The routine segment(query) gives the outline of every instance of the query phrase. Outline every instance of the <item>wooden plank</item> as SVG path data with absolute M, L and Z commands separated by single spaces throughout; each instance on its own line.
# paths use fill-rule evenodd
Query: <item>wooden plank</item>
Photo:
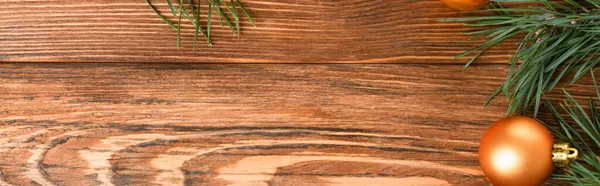
M 500 99 L 484 109 L 482 102 L 501 81 L 506 69 L 502 66 L 480 66 L 461 72 L 460 65 L 266 65 L 201 65 L 155 64 L 4 64 L 0 65 L 0 146 L 0 183 L 22 185 L 149 185 L 153 184 L 176 185 L 270 184 L 277 185 L 357 185 L 361 183 L 439 185 L 461 184 L 468 185 L 488 185 L 478 165 L 477 152 L 479 137 L 488 125 L 503 115 L 506 104 Z
M 414 1 L 410 0 L 382 1 L 355 0 L 349 1 L 279 0 L 243 0 L 256 20 L 258 28 L 252 28 L 246 18 L 242 19 L 242 37 L 238 39 L 227 29 L 222 29 L 214 22 L 213 32 L 214 47 L 208 48 L 203 41 L 197 50 L 192 50 L 193 27 L 186 22 L 183 29 L 183 48 L 179 50 L 175 47 L 176 33 L 158 18 L 143 0 L 135 1 L 97 0 L 92 2 L 84 0 L 30 0 L 24 1 L 0 0 L 0 61 L 9 62 L 187 62 L 282 63 L 442 63 L 463 64 L 467 59 L 455 60 L 451 57 L 482 43 L 481 40 L 468 41 L 462 32 L 469 30 L 458 23 L 439 23 L 437 19 L 460 16 L 458 12 L 446 8 L 437 0 Z M 489 51 L 478 63 L 505 63 L 515 48 L 514 39 Z M 157 8 L 168 15 L 165 1 L 153 0 Z M 206 14 L 206 2 L 202 0 L 203 10 Z

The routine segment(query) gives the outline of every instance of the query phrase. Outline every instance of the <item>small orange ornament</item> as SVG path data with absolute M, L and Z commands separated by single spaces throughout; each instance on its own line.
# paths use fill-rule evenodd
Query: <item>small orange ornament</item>
M 455 10 L 463 11 L 476 10 L 482 8 L 488 4 L 490 0 L 441 0 L 443 4 L 447 5 L 446 6 Z
M 553 162 L 553 136 L 547 128 L 536 120 L 526 117 L 518 116 L 514 116 L 499 120 L 492 125 L 484 134 L 481 141 L 479 149 L 479 160 L 484 173 L 495 186 L 538 186 L 544 183 L 549 177 L 554 169 Z

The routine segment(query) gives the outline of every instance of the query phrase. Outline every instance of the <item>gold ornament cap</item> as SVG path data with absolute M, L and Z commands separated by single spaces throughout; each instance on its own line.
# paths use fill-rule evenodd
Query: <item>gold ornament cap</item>
M 565 167 L 571 163 L 573 161 L 577 159 L 578 155 L 578 150 L 574 148 L 572 148 L 570 143 L 566 142 L 558 142 L 553 144 L 552 159 L 554 166 L 559 167 Z

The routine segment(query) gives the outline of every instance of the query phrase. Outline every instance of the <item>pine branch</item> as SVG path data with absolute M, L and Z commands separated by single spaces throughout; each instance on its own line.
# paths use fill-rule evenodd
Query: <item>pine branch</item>
M 448 22 L 452 21 L 465 22 L 465 26 L 476 27 L 482 27 L 483 29 L 466 33 L 476 38 L 484 36 L 489 39 L 479 46 L 455 57 L 459 58 L 475 53 L 474 57 L 468 61 L 464 68 L 468 67 L 473 61 L 485 51 L 496 44 L 514 36 L 524 36 L 518 44 L 517 50 L 509 62 L 509 71 L 505 80 L 486 101 L 486 105 L 496 96 L 501 93 L 505 94 L 510 103 L 506 114 L 521 114 L 532 109 L 537 114 L 543 96 L 557 86 L 569 74 L 574 74 L 569 83 L 574 83 L 586 74 L 591 71 L 598 98 L 600 100 L 600 92 L 592 70 L 600 61 L 600 0 L 587 0 L 585 6 L 572 0 L 562 0 L 562 2 L 554 2 L 543 0 L 495 0 L 492 4 L 492 8 L 487 10 L 473 11 L 473 13 L 483 12 L 494 13 L 490 15 L 462 18 L 455 18 L 440 20 Z M 589 110 L 585 109 L 563 88 L 566 99 L 560 106 L 570 119 L 565 119 L 552 105 L 549 100 L 545 100 L 548 109 L 558 124 L 558 128 L 549 127 L 556 138 L 563 141 L 570 142 L 579 151 L 580 157 L 578 161 L 572 163 L 565 169 L 554 174 L 551 179 L 564 181 L 573 185 L 583 186 L 600 185 L 600 164 L 599 156 L 595 153 L 600 150 L 600 115 L 594 99 L 590 98 L 588 104 Z M 500 2 L 534 3 L 538 6 L 530 6 L 526 8 L 504 8 Z
M 562 79 L 569 73 L 574 72 L 575 76 L 570 80 L 571 85 L 592 69 L 600 60 L 600 10 L 597 5 L 600 4 L 599 0 L 588 0 L 585 6 L 570 0 L 564 0 L 560 3 L 543 0 L 495 0 L 491 9 L 475 11 L 471 13 L 484 12 L 492 12 L 496 14 L 491 15 L 463 18 L 442 19 L 441 22 L 467 22 L 464 26 L 477 27 L 484 27 L 484 29 L 466 33 L 475 37 L 487 36 L 488 40 L 479 46 L 455 57 L 459 58 L 477 52 L 473 58 L 463 67 L 466 68 L 487 49 L 507 39 L 525 33 L 523 40 L 517 43 L 518 47 L 516 52 L 509 62 L 509 72 L 503 84 L 486 100 L 486 105 L 499 93 L 504 93 L 510 102 L 507 111 L 507 115 L 513 113 L 522 114 L 532 108 L 536 116 L 543 94 L 548 92 L 557 86 Z M 536 3 L 537 6 L 530 6 L 526 8 L 504 8 L 499 4 L 503 2 Z M 586 6 L 596 7 L 588 10 Z
M 560 105 L 570 118 L 575 124 L 568 123 L 556 109 L 552 105 L 548 100 L 545 101 L 548 109 L 554 118 L 555 122 L 559 124 L 560 130 L 557 130 L 546 124 L 551 130 L 555 137 L 562 141 L 569 142 L 579 151 L 579 160 L 570 164 L 564 171 L 554 174 L 551 178 L 557 180 L 565 181 L 573 185 L 582 186 L 600 185 L 600 162 L 596 153 L 600 148 L 600 115 L 594 99 L 590 98 L 588 102 L 589 110 L 585 110 L 564 88 L 563 91 L 567 99 Z M 598 99 L 600 99 L 600 92 L 592 71 Z
M 185 8 L 183 0 L 177 0 L 176 5 L 169 0 L 165 0 L 168 7 L 172 15 L 177 18 L 177 23 L 173 23 L 156 8 L 149 0 L 145 0 L 155 13 L 168 25 L 176 31 L 177 35 L 177 48 L 180 48 L 181 36 L 181 23 L 182 18 L 189 21 L 194 27 L 194 35 L 193 48 L 196 47 L 197 40 L 200 33 L 206 39 L 208 46 L 212 46 L 211 36 L 211 32 L 212 10 L 215 10 L 217 16 L 218 16 L 222 26 L 223 26 L 223 20 L 228 26 L 234 35 L 240 36 L 240 15 L 237 8 L 241 9 L 245 16 L 249 19 L 251 24 L 255 27 L 257 27 L 254 20 L 240 0 L 235 1 L 231 0 L 229 4 L 222 0 L 208 0 L 208 9 L 206 33 L 200 24 L 200 2 L 198 2 L 197 8 L 195 8 L 192 0 L 187 1 L 189 7 Z M 225 14 L 224 9 L 227 11 L 233 20 L 233 24 L 229 19 L 227 14 Z M 175 7 L 175 5 L 179 6 Z

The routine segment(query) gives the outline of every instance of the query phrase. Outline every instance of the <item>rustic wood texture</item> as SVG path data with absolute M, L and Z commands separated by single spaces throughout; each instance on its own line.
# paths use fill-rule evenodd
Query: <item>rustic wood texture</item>
M 467 41 L 461 32 L 469 30 L 456 23 L 438 23 L 436 19 L 460 15 L 435 0 L 418 1 L 402 0 L 384 1 L 242 0 L 256 18 L 257 28 L 250 28 L 248 20 L 242 19 L 242 37 L 238 39 L 225 29 L 214 26 L 214 47 L 191 48 L 192 25 L 183 25 L 183 49 L 175 49 L 175 33 L 156 16 L 144 1 L 86 0 L 0 0 L 0 62 L 171 62 L 165 63 L 0 63 L 0 185 L 307 185 L 468 185 L 490 185 L 483 175 L 477 161 L 478 142 L 483 131 L 494 121 L 504 116 L 507 101 L 500 97 L 485 108 L 482 101 L 503 81 L 506 71 L 505 63 L 514 49 L 514 39 L 497 46 L 468 70 L 461 71 L 463 60 L 455 60 L 451 57 L 476 45 L 482 41 Z M 587 78 L 568 88 L 579 100 L 594 95 L 592 82 Z M 168 11 L 163 0 L 151 0 L 162 12 Z M 562 94 L 550 93 L 549 98 L 555 102 L 562 100 Z M 394 64 L 335 64 L 331 63 L 398 63 Z M 215 64 L 211 63 L 270 63 L 266 64 Z M 178 62 L 207 63 L 211 64 L 175 64 Z M 543 111 L 540 118 L 549 119 Z M 316 63 L 312 64 L 284 64 L 280 63 Z
M 439 23 L 437 19 L 459 16 L 458 12 L 446 8 L 437 0 L 413 1 L 409 0 L 370 1 L 364 0 L 334 1 L 296 0 L 242 0 L 256 20 L 257 28 L 253 28 L 245 17 L 242 21 L 242 38 L 234 37 L 228 29 L 221 29 L 217 22 L 212 23 L 214 47 L 207 47 L 202 39 L 197 50 L 192 50 L 193 28 L 190 23 L 184 23 L 182 49 L 175 48 L 176 32 L 166 25 L 150 8 L 144 0 L 129 1 L 107 0 L 0 0 L 0 61 L 11 62 L 186 62 L 213 63 L 217 62 L 254 63 L 442 63 L 464 63 L 467 59 L 453 60 L 453 56 L 480 44 L 482 40 L 468 41 L 462 32 L 469 30 L 458 23 Z M 505 63 L 515 48 L 516 38 L 487 52 L 478 63 Z M 151 0 L 166 16 L 170 14 L 164 0 Z M 206 25 L 206 1 L 201 1 L 204 13 L 202 25 Z
M 482 102 L 493 88 L 502 81 L 504 66 L 481 66 L 462 73 L 459 65 L 206 65 L 158 64 L 2 64 L 0 76 L 0 119 L 1 125 L 0 178 L 2 185 L 183 185 L 407 185 L 488 185 L 478 166 L 477 157 L 478 139 L 489 124 L 503 115 L 505 104 L 501 99 L 484 109 Z
M 478 66 L 462 73 L 459 65 L 378 65 L 374 64 L 284 65 L 95 64 L 1 64 L 0 83 L 0 184 L 5 185 L 435 185 L 489 185 L 478 166 L 477 157 L 478 142 L 483 131 L 495 120 L 503 116 L 506 102 L 500 98 L 485 108 L 481 103 L 502 80 L 506 68 L 501 65 Z M 587 79 L 572 88 L 574 93 L 592 95 L 593 86 Z M 561 95 L 550 94 L 550 99 L 559 100 Z

